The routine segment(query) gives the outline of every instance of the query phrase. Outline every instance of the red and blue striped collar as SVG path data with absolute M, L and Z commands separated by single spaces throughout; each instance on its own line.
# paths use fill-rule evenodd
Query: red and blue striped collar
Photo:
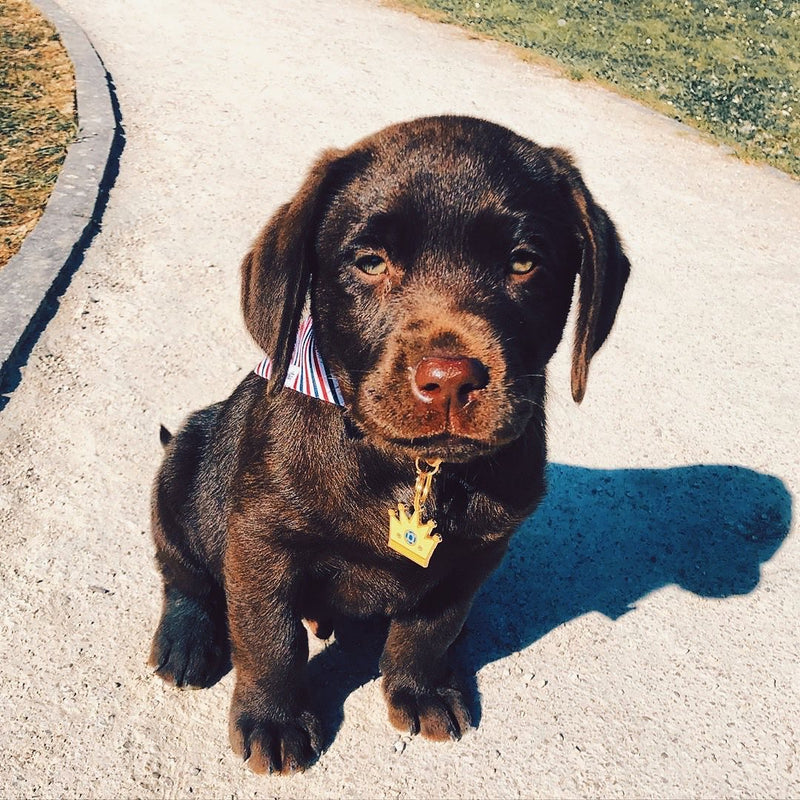
M 336 378 L 326 370 L 321 355 L 316 348 L 311 317 L 307 316 L 300 323 L 297 336 L 284 386 L 312 397 L 344 407 L 344 401 Z M 267 356 L 256 366 L 254 373 L 267 380 L 271 375 L 273 366 L 271 357 Z

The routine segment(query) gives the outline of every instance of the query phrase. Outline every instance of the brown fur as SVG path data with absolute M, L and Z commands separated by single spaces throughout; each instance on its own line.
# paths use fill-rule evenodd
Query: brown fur
M 319 159 L 295 198 L 277 211 L 242 264 L 242 300 L 245 319 L 257 343 L 276 360 L 271 381 L 248 376 L 229 399 L 193 414 L 174 439 L 162 434 L 167 452 L 154 488 L 153 531 L 164 584 L 164 610 L 150 656 L 160 676 L 179 685 L 209 686 L 234 665 L 236 681 L 230 719 L 232 747 L 257 771 L 291 772 L 306 767 L 321 751 L 321 733 L 304 684 L 308 647 L 302 618 L 321 636 L 330 636 L 335 615 L 386 616 L 391 622 L 380 666 L 392 724 L 435 740 L 457 738 L 471 725 L 466 703 L 448 667 L 448 656 L 479 586 L 501 560 L 514 529 L 535 508 L 544 491 L 545 368 L 562 335 L 575 281 L 580 278 L 571 389 L 577 402 L 585 393 L 589 362 L 611 328 L 630 268 L 612 224 L 593 200 L 567 154 L 540 147 L 498 126 L 471 118 L 441 117 L 394 125 L 344 151 L 329 151 Z M 444 538 L 426 570 L 388 549 L 388 510 L 412 499 L 416 456 L 444 460 L 425 509 Z M 319 351 L 342 388 L 346 410 L 282 388 L 298 322 L 309 293 Z M 456 376 L 446 395 L 429 375 Z

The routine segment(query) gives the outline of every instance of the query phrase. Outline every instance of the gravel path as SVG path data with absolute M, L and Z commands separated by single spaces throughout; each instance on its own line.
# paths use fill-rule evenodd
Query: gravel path
M 23 371 L 23 379 L 0 414 L 0 618 L 5 646 L 0 665 L 1 796 L 40 797 L 685 797 L 800 796 L 800 547 L 791 496 L 800 484 L 798 454 L 800 185 L 767 168 L 745 165 L 686 129 L 603 90 L 524 65 L 502 48 L 361 0 L 295 3 L 193 0 L 65 0 L 63 5 L 84 27 L 114 80 L 127 139 L 101 228 Z M 238 263 L 261 224 L 297 185 L 312 156 L 328 145 L 343 145 L 392 121 L 442 111 L 489 117 L 541 142 L 569 147 L 625 238 L 635 270 L 611 339 L 595 361 L 584 405 L 569 401 L 567 351 L 562 347 L 550 371 L 551 495 L 518 535 L 508 561 L 486 587 L 472 616 L 461 659 L 477 671 L 483 711 L 479 728 L 455 745 L 437 745 L 400 736 L 388 725 L 369 652 L 344 658 L 340 646 L 329 647 L 314 663 L 332 743 L 313 770 L 290 780 L 255 777 L 228 752 L 227 718 L 232 676 L 206 692 L 178 692 L 150 676 L 145 662 L 160 603 L 148 532 L 148 490 L 160 457 L 158 423 L 175 427 L 188 411 L 227 395 L 258 358 L 238 312 Z

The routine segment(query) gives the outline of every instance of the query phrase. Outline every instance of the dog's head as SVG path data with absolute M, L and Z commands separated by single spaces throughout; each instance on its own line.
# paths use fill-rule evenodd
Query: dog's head
M 499 126 L 474 118 L 438 117 L 391 126 L 344 151 L 328 151 L 318 160 L 295 198 L 276 212 L 243 264 L 242 298 L 245 320 L 256 341 L 274 360 L 271 391 L 282 387 L 308 288 L 316 334 L 323 359 L 339 383 L 353 422 L 377 443 L 417 455 L 459 462 L 490 452 L 520 436 L 544 400 L 544 368 L 561 339 L 577 275 L 577 322 L 572 363 L 572 394 L 577 403 L 584 397 L 590 360 L 610 332 L 630 268 L 611 220 L 594 201 L 566 152 L 539 146 Z

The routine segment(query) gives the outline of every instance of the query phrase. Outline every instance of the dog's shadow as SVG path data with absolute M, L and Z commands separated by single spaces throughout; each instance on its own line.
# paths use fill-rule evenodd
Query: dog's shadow
M 759 584 L 761 564 L 771 558 L 789 532 L 792 513 L 792 497 L 780 479 L 737 466 L 698 465 L 665 469 L 632 469 L 602 470 L 552 464 L 548 468 L 548 492 L 536 513 L 526 520 L 514 536 L 504 562 L 480 590 L 455 652 L 459 670 L 471 681 L 472 711 L 476 724 L 481 712 L 474 676 L 482 666 L 523 649 L 559 625 L 593 610 L 615 619 L 630 611 L 641 598 L 662 587 L 674 584 L 703 597 L 722 598 L 751 592 Z M 337 627 L 336 641 L 316 656 L 309 663 L 311 688 L 331 739 L 341 725 L 346 696 L 377 675 L 377 664 L 386 630 L 385 623 L 354 623 Z

